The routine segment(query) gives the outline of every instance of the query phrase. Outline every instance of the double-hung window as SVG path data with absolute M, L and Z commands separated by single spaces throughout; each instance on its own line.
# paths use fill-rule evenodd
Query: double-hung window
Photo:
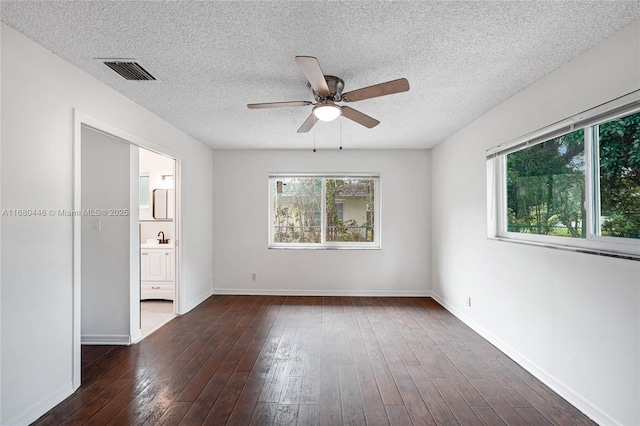
M 489 237 L 625 257 L 640 259 L 640 90 L 566 120 L 488 151 L 487 158 Z
M 376 174 L 271 174 L 269 178 L 269 248 L 380 248 L 380 177 Z

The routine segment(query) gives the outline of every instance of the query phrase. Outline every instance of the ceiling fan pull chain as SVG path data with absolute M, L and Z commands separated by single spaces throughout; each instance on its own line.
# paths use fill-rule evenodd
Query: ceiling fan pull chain
M 316 150 L 316 130 L 315 126 L 314 126 L 313 133 L 313 151 L 315 154 Z M 314 124 L 315 124 L 316 119 L 314 115 L 313 121 L 314 119 Z
M 342 142 L 342 120 L 340 120 L 340 125 L 339 123 L 340 131 L 340 144 L 339 149 L 341 150 L 343 149 Z

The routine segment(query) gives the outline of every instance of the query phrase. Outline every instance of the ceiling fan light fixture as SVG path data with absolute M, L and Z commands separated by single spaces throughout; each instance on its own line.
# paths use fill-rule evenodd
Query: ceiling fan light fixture
M 332 103 L 327 102 L 323 102 L 317 104 L 313 109 L 313 115 L 318 119 L 322 121 L 332 121 L 338 118 L 342 114 L 342 110 L 339 106 Z

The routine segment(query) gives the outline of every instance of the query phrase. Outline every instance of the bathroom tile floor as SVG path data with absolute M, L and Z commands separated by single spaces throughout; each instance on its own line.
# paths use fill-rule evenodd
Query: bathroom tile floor
M 142 338 L 146 337 L 171 320 L 176 317 L 172 301 L 158 300 L 146 300 L 141 302 L 141 332 Z

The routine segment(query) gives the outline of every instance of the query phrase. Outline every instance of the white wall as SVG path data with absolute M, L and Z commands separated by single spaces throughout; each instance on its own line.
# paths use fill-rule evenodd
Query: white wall
M 181 311 L 189 310 L 211 293 L 211 273 L 212 233 L 212 151 L 176 128 L 10 28 L 1 24 L 1 105 L 2 139 L 1 176 L 2 209 L 73 209 L 73 118 L 74 108 L 145 140 L 149 148 L 162 151 L 182 161 L 182 244 Z M 72 272 L 72 218 L 49 216 L 43 217 L 2 217 L 1 252 L 1 406 L 0 423 L 29 423 L 72 392 L 72 319 L 73 315 Z
M 314 153 L 309 149 L 292 151 L 214 151 L 214 254 L 213 259 L 214 291 L 220 293 L 306 294 L 403 295 L 427 294 L 429 287 L 429 151 L 321 151 Z M 382 250 L 290 250 L 268 249 L 268 172 L 379 172 L 381 176 L 381 211 Z M 252 273 L 257 274 L 257 280 L 252 282 Z
M 586 413 L 602 424 L 640 425 L 640 262 L 631 261 L 488 240 L 487 235 L 485 150 L 640 88 L 640 23 L 635 23 L 553 73 L 532 85 L 438 145 L 432 152 L 432 288 L 437 298 L 451 310 L 548 383 Z M 467 296 L 472 296 L 472 307 L 465 306 Z

